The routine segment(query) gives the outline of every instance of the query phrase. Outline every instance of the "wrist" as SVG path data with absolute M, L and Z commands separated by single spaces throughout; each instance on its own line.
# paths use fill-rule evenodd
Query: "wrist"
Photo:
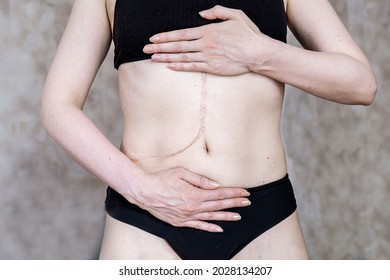
M 123 182 L 117 190 L 121 195 L 125 197 L 128 201 L 134 204 L 139 205 L 143 199 L 143 193 L 145 189 L 145 186 L 149 184 L 150 178 L 150 174 L 149 174 L 138 168 L 133 168 L 129 175 L 129 172 Z
M 266 76 L 272 69 L 273 62 L 275 61 L 275 57 L 279 56 L 281 51 L 281 42 L 268 37 L 264 35 L 258 35 L 254 41 L 250 51 L 247 65 L 249 71 L 258 74 Z

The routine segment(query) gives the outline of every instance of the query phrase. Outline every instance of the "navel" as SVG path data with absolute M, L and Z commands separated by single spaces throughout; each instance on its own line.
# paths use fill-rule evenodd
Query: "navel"
M 210 152 L 209 146 L 206 140 L 204 142 L 204 150 L 206 153 L 207 154 L 211 153 Z

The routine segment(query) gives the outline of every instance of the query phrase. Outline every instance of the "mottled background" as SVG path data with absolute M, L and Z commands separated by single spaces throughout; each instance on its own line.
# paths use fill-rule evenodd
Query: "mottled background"
M 39 103 L 45 77 L 71 8 L 71 0 L 42 0 L 38 1 L 18 0 L 0 0 L 0 7 L 0 144 L 0 206 L 0 259 L 92 259 L 97 257 L 103 229 L 105 186 L 78 166 L 54 144 L 44 131 L 39 121 Z M 333 4 L 344 22 L 371 61 L 379 84 L 379 91 L 374 103 L 371 107 L 346 106 L 324 101 L 292 88 L 288 88 L 282 129 L 287 150 L 290 175 L 294 183 L 302 223 L 311 259 L 390 259 L 390 167 L 389 154 L 390 148 L 389 133 L 390 101 L 387 94 L 390 89 L 389 17 L 390 13 L 390 0 L 332 0 Z M 116 74 L 112 64 L 111 51 L 96 80 L 86 106 L 86 112 L 115 144 L 119 144 L 121 126 L 109 125 L 121 118 L 117 93 Z M 291 37 L 290 43 L 297 44 Z

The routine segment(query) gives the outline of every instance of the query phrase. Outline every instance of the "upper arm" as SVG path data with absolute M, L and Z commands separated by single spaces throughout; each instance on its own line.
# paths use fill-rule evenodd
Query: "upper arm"
M 365 66 L 370 67 L 366 57 L 357 45 L 332 7 L 328 0 L 285 0 L 287 3 L 287 7 L 286 11 L 288 20 L 289 28 L 304 48 L 315 51 L 324 52 L 328 52 L 344 54 L 348 55 L 362 62 Z
M 70 17 L 50 68 L 46 81 L 43 98 L 43 102 L 50 103 L 57 101 L 66 101 L 74 104 L 81 108 L 84 103 L 96 74 L 108 51 L 111 41 L 111 31 L 106 9 L 105 0 L 75 0 Z

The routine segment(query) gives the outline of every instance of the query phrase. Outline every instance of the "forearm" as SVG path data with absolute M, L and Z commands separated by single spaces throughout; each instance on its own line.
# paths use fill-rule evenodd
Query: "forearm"
M 350 56 L 339 53 L 331 53 L 311 51 L 282 43 L 271 39 L 267 48 L 254 48 L 253 55 L 251 56 L 249 69 L 253 72 L 264 75 L 279 81 L 293 86 L 321 98 L 345 104 L 356 104 L 369 105 L 372 101 L 375 95 L 376 89 L 376 84 L 374 76 L 369 66 L 365 65 L 360 61 Z
M 80 164 L 84 168 L 120 193 L 126 193 L 128 198 L 136 198 L 136 191 L 145 173 L 138 168 L 116 147 L 110 142 L 84 113 L 76 105 L 70 104 L 47 105 L 42 107 L 42 120 L 45 127 L 54 140 L 58 144 Z

